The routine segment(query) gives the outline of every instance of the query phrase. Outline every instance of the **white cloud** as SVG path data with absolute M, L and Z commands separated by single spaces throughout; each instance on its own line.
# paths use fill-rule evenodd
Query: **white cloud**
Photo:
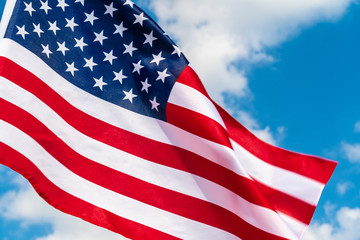
M 354 130 L 356 132 L 360 132 L 360 121 L 358 121 L 355 123 Z
M 322 224 L 316 223 L 310 226 L 308 230 L 305 234 L 303 240 L 324 240 L 322 239 L 331 240 L 356 240 L 360 239 L 360 233 L 359 229 L 360 221 L 360 208 L 355 208 L 343 207 L 337 212 L 332 222 Z
M 356 143 L 352 144 L 345 142 L 344 141 L 341 145 L 341 149 L 345 156 L 350 162 L 355 163 L 359 163 L 360 161 L 360 143 Z M 360 121 L 359 121 L 355 123 L 354 128 L 354 132 L 360 132 Z
M 243 124 L 246 128 L 259 138 L 268 143 L 275 145 L 279 142 L 274 138 L 269 126 L 264 127 L 266 128 L 261 128 L 260 125 L 257 120 L 248 113 L 244 111 L 239 111 L 235 113 L 232 115 L 236 116 L 237 120 Z
M 286 128 L 282 126 L 277 128 L 274 132 L 269 126 L 263 127 L 261 127 L 260 123 L 249 113 L 245 111 L 238 111 L 236 112 L 232 112 L 232 115 L 245 127 L 251 132 L 259 138 L 264 141 L 270 144 L 275 145 L 279 145 L 280 143 L 284 138 L 286 134 Z
M 271 131 L 269 126 L 267 126 L 263 129 L 249 129 L 252 133 L 260 139 L 268 143 L 273 145 L 277 145 L 277 141 L 274 137 L 272 132 Z
M 86 240 L 124 240 L 127 239 L 119 235 L 107 230 L 103 229 L 81 220 L 73 217 L 68 216 L 64 214 L 62 214 L 55 217 L 52 223 L 54 232 L 50 235 L 38 238 L 36 240 Z
M 336 187 L 337 191 L 339 195 L 343 195 L 347 193 L 350 189 L 354 187 L 354 185 L 350 182 L 344 182 L 342 183 L 338 183 Z
M 273 61 L 272 57 L 267 55 L 265 51 L 266 48 L 278 45 L 297 33 L 302 28 L 320 21 L 333 21 L 342 16 L 352 0 L 306 0 L 298 1 L 276 0 L 271 1 L 263 0 L 196 0 L 155 0 L 146 2 L 151 4 L 161 25 L 170 35 L 176 39 L 213 97 L 218 102 L 222 101 L 221 92 L 230 91 L 235 93 L 239 96 L 245 96 L 248 89 L 246 74 L 235 66 L 237 62 L 244 60 L 252 62 L 257 61 Z
M 327 201 L 324 205 L 325 216 L 330 219 L 334 218 L 333 217 L 336 213 L 337 208 L 336 204 L 334 204 L 329 201 Z
M 126 238 L 112 232 L 96 226 L 74 217 L 61 212 L 48 205 L 25 181 L 22 177 L 17 177 L 16 179 L 17 185 L 21 187 L 17 190 L 13 190 L 6 193 L 0 197 L 0 216 L 9 220 L 16 220 L 21 222 L 21 227 L 26 228 L 36 225 L 47 224 L 51 224 L 53 231 L 51 234 L 37 238 L 36 240 L 96 240 L 100 239 L 105 240 L 125 240 Z
M 265 0 L 166 0 L 142 0 L 152 5 L 160 24 L 171 36 L 175 38 L 216 101 L 222 102 L 221 92 L 230 91 L 240 96 L 248 96 L 249 91 L 246 73 L 237 67 L 238 62 L 244 60 L 252 63 L 262 61 L 271 62 L 275 60 L 266 53 L 265 49 L 282 43 L 305 27 L 320 21 L 333 21 L 340 17 L 349 5 L 352 0 L 306 0 L 298 1 L 276 0 L 269 1 Z M 16 191 L 10 191 L 0 197 L 0 216 L 21 221 L 25 225 L 49 223 L 53 226 L 53 233 L 36 240 L 69 240 L 78 239 L 91 240 L 95 239 L 116 240 L 125 239 L 118 235 L 62 213 L 47 205 L 28 185 Z M 345 227 L 336 228 L 329 224 L 318 224 L 310 228 L 306 240 L 325 239 L 330 240 L 347 239 L 351 240 L 356 238 L 334 238 L 340 234 L 349 232 L 355 235 L 354 224 L 350 224 L 350 230 Z M 276 143 L 272 132 L 269 127 L 261 128 L 255 119 L 250 115 L 243 114 L 242 120 L 254 133 L 267 142 Z M 351 223 L 359 223 L 358 209 L 345 209 L 338 213 L 338 221 L 347 221 Z M 282 133 L 281 128 L 277 132 Z M 360 154 L 356 157 L 360 159 Z
M 358 143 L 354 144 L 350 144 L 345 142 L 343 142 L 341 146 L 342 150 L 344 153 L 346 157 L 350 162 L 355 163 L 359 163 L 360 161 L 360 144 Z

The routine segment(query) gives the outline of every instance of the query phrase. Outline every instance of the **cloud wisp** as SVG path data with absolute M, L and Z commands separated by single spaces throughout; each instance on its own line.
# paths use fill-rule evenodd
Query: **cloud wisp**
M 212 97 L 219 102 L 223 101 L 221 94 L 225 91 L 229 91 L 239 96 L 246 96 L 249 91 L 246 73 L 239 66 L 239 61 L 246 61 L 250 63 L 262 61 L 273 61 L 273 57 L 266 54 L 266 49 L 280 44 L 296 34 L 302 29 L 322 21 L 335 21 L 345 13 L 352 0 L 310 0 L 296 1 L 276 0 L 272 1 L 260 0 L 253 1 L 249 0 L 225 0 L 221 1 L 213 0 L 156 0 L 150 1 L 144 0 L 140 2 L 150 3 L 155 12 L 160 24 L 170 35 L 176 39 L 191 63 L 204 82 Z
M 96 240 L 100 239 L 105 240 L 126 240 L 126 238 L 105 229 L 98 227 L 79 219 L 61 212 L 53 208 L 44 201 L 22 177 L 19 176 L 14 178 L 17 186 L 15 190 L 9 191 L 0 196 L 0 217 L 14 221 L 19 221 L 21 227 L 27 228 L 33 226 L 44 224 L 50 224 L 52 227 L 52 233 L 45 236 L 40 236 L 34 240 L 71 240 L 75 239 L 80 240 Z
M 355 123 L 354 130 L 355 132 L 360 133 L 360 121 L 358 121 Z
M 347 159 L 352 163 L 360 163 L 360 143 L 348 144 L 350 143 L 343 142 L 341 146 L 342 146 L 342 149 Z
M 343 207 L 337 211 L 334 217 L 328 217 L 334 220 L 330 223 L 324 223 L 322 224 L 316 223 L 310 226 L 306 234 L 305 235 L 303 240 L 318 240 L 322 239 L 333 240 L 344 240 L 342 239 L 351 240 L 356 240 L 360 238 L 360 232 L 358 228 L 360 224 L 360 208 L 355 208 Z
M 354 188 L 354 184 L 350 182 L 340 182 L 342 183 L 338 183 L 336 186 L 337 193 L 340 195 L 345 195 L 350 189 Z
M 229 95 L 236 96 L 236 99 L 249 99 L 255 97 L 251 92 L 248 85 L 247 70 L 240 64 L 244 62 L 246 66 L 261 62 L 271 63 L 275 61 L 273 57 L 267 54 L 267 49 L 277 46 L 295 36 L 303 29 L 319 22 L 328 21 L 332 22 L 338 20 L 354 0 L 311 0 L 297 1 L 275 0 L 271 1 L 261 0 L 225 0 L 221 1 L 213 0 L 200 0 L 196 1 L 188 0 L 139 0 L 140 5 L 145 6 L 149 4 L 155 13 L 160 25 L 175 39 L 195 70 L 199 75 L 212 98 L 229 111 L 234 111 L 233 107 L 225 104 L 223 96 L 225 92 Z M 263 140 L 273 144 L 278 144 L 279 140 L 274 137 L 274 131 L 267 126 L 249 129 Z M 246 117 L 254 118 L 250 112 Z

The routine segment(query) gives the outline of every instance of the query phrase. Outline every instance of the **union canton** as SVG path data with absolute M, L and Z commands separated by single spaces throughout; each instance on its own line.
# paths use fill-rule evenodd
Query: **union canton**
M 117 105 L 150 117 L 166 120 L 165 110 L 171 89 L 188 62 L 179 49 L 156 23 L 130 0 L 100 0 L 18 0 L 16 4 L 5 37 L 12 39 L 35 54 L 66 80 L 89 93 Z

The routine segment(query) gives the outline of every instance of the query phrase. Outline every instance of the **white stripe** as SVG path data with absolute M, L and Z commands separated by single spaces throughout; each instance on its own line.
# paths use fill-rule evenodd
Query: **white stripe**
M 195 136 L 164 122 L 141 116 L 125 109 L 113 105 L 98 98 L 92 96 L 78 89 L 71 84 L 61 80 L 61 78 L 46 65 L 31 53 L 21 47 L 16 43 L 10 40 L 5 39 L 0 43 L 0 51 L 4 55 L 17 62 L 25 68 L 33 72 L 64 97 L 68 101 L 85 112 L 113 125 L 117 126 L 126 130 L 131 131 L 157 141 L 175 145 L 196 153 L 229 169 L 232 170 L 242 176 L 248 177 L 234 153 L 231 149 Z M 127 116 L 131 121 L 124 120 L 122 116 Z M 150 127 L 143 128 L 145 125 Z
M 308 226 L 308 225 L 305 224 L 285 214 L 279 213 L 279 214 L 284 221 L 288 225 L 290 229 L 292 229 L 297 236 L 301 239 L 305 231 Z
M 204 115 L 212 119 L 217 122 L 221 125 L 226 129 L 225 125 L 222 119 L 214 105 L 208 98 L 198 91 L 192 88 L 181 83 L 176 82 L 171 91 L 168 102 L 185 108 Z
M 322 191 L 325 185 L 321 183 L 314 180 L 290 171 L 274 166 L 263 161 L 252 154 L 246 150 L 235 141 L 231 140 L 232 145 L 241 165 L 243 166 L 245 170 L 250 176 L 263 184 L 288 194 L 294 197 L 304 201 L 309 204 L 316 206 L 319 199 L 319 195 Z
M 240 164 L 238 164 L 234 151 L 227 147 L 199 137 L 163 121 L 141 115 L 103 100 L 88 93 L 78 88 L 61 77 L 35 55 L 15 42 L 9 39 L 1 39 L 0 44 L 0 55 L 5 56 L 31 72 L 62 96 L 66 100 L 75 107 L 92 116 L 117 127 L 150 139 L 182 148 L 199 155 L 224 167 L 244 177 L 249 177 L 243 170 Z
M 2 18 L 0 24 L 0 39 L 4 37 L 7 27 L 7 26 L 9 22 L 16 2 L 16 0 L 6 0 L 6 3 L 3 13 Z
M 22 47 L 12 40 L 6 39 L 1 39 L 0 46 L 0 55 L 4 55 L 32 72 L 74 106 L 84 112 L 110 124 L 133 133 L 164 143 L 180 147 L 195 153 L 228 169 L 242 176 L 250 178 L 244 167 L 252 163 L 248 161 L 244 161 L 243 151 L 237 151 L 238 157 L 233 150 L 224 146 L 207 140 L 182 130 L 168 123 L 141 115 L 112 104 L 85 92 L 66 81 L 32 53 Z M 289 173 L 285 170 L 277 168 L 275 172 L 281 176 L 284 170 L 289 182 L 285 181 L 287 178 L 283 179 L 275 178 L 275 180 L 269 179 L 271 183 L 265 182 L 269 186 L 282 191 L 312 204 L 317 203 L 323 184 L 319 185 L 317 182 L 308 180 L 302 181 L 303 177 L 294 173 Z M 299 194 L 298 190 L 294 190 L 292 185 L 287 184 L 295 181 L 299 189 L 303 183 L 306 191 Z M 262 174 L 253 177 L 259 177 L 259 181 L 264 181 L 272 175 L 267 174 Z M 254 159 L 254 155 L 244 153 Z M 295 180 L 291 180 L 292 176 L 295 176 Z M 315 191 L 310 190 L 315 188 Z
M 19 130 L 0 119 L 0 141 L 11 147 L 22 154 L 33 162 L 44 175 L 54 184 L 66 192 L 74 196 L 101 208 L 105 209 L 117 215 L 183 239 L 238 239 L 237 237 L 229 233 L 189 219 L 170 213 L 108 190 L 86 180 L 74 174 L 58 162 L 31 138 Z
M 220 206 L 234 213 L 240 217 L 245 221 L 256 227 L 275 235 L 294 239 L 294 236 L 283 222 L 276 212 L 269 209 L 252 204 L 225 188 L 203 178 L 188 173 L 149 162 L 92 139 L 84 135 L 73 128 L 47 106 L 34 96 L 11 82 L 0 76 L 0 97 L 18 106 L 33 115 L 75 151 L 84 156 L 94 161 L 129 175 L 153 184 L 207 201 Z

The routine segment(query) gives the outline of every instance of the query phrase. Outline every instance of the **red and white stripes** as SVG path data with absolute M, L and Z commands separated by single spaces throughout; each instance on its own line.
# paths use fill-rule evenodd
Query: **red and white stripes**
M 211 101 L 191 67 L 186 68 L 173 88 L 167 108 L 167 122 L 150 118 L 119 107 L 91 95 L 69 83 L 30 52 L 11 40 L 0 39 L 0 149 L 0 162 L 23 174 L 33 185 L 43 198 L 58 209 L 134 239 L 298 239 L 309 223 L 321 192 L 335 167 L 335 163 L 312 157 L 291 153 L 264 143 L 252 135 L 219 107 Z

